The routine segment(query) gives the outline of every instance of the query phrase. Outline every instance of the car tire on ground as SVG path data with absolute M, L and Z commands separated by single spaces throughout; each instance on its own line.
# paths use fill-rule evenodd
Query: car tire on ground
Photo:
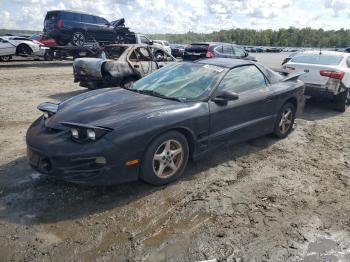
M 134 77 L 128 77 L 124 79 L 121 84 L 121 87 L 129 89 L 130 88 L 131 88 L 135 81 L 136 81 L 138 80 Z
M 341 112 L 345 112 L 348 105 L 349 105 L 350 99 L 350 93 L 348 89 L 347 90 L 337 95 L 335 99 L 335 110 Z
M 84 45 L 86 41 L 86 37 L 84 33 L 80 31 L 77 31 L 72 34 L 71 43 L 75 46 L 81 47 L 84 46 Z
M 148 147 L 142 162 L 142 167 L 140 177 L 143 181 L 153 185 L 165 185 L 178 179 L 183 173 L 188 161 L 189 155 L 189 147 L 186 138 L 180 133 L 176 131 L 172 131 L 165 133 L 154 140 Z
M 275 123 L 273 135 L 279 138 L 283 138 L 287 137 L 290 133 L 292 131 L 295 119 L 296 109 L 295 107 L 292 103 L 288 102 L 284 104 L 280 110 Z
M 0 61 L 5 62 L 7 62 L 11 60 L 13 58 L 10 56 L 1 56 L 0 59 Z

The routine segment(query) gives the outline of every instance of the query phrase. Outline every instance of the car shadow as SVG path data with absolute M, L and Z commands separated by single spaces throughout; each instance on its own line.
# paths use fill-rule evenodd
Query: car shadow
M 59 101 L 63 101 L 70 98 L 83 93 L 90 91 L 89 89 L 79 89 L 81 90 L 77 90 L 68 92 L 61 92 L 54 94 L 48 96 L 48 97 Z
M 81 218 L 128 204 L 153 193 L 166 187 L 166 186 L 157 187 L 138 181 L 126 184 L 116 185 L 105 187 L 91 187 L 72 184 L 52 179 L 41 175 L 30 168 L 25 157 L 20 157 L 14 161 L 0 167 L 0 220 L 6 220 L 10 222 L 27 225 L 42 224 Z M 264 136 L 244 143 L 219 147 L 212 152 L 207 156 L 196 162 L 190 162 L 181 181 L 195 180 L 203 172 L 220 165 L 228 161 L 233 161 L 242 157 L 264 149 L 272 145 L 278 140 L 268 136 Z M 179 183 L 178 181 L 172 184 Z
M 334 106 L 334 105 L 331 101 L 327 100 L 311 99 L 307 99 L 304 110 L 299 116 L 299 118 L 310 121 L 320 120 L 328 118 L 337 116 L 343 113 L 335 111 Z

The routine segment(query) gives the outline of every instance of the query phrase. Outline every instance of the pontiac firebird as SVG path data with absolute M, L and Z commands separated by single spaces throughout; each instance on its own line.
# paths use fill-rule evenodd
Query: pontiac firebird
M 71 98 L 59 104 L 43 103 L 37 107 L 44 113 L 29 128 L 26 137 L 28 157 L 31 166 L 41 173 L 67 181 L 92 185 L 108 185 L 140 179 L 154 185 L 163 185 L 178 179 L 183 173 L 189 159 L 196 159 L 221 144 L 234 143 L 271 133 L 280 138 L 286 137 L 292 130 L 297 111 L 302 108 L 304 100 L 304 84 L 294 76 L 283 77 L 263 65 L 250 61 L 219 58 L 190 62 L 176 63 L 161 69 L 136 82 L 129 89 L 119 88 L 110 88 L 91 91 Z

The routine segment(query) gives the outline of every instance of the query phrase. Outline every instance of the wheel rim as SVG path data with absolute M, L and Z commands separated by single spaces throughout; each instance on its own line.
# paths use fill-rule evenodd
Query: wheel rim
M 283 111 L 281 119 L 279 123 L 279 128 L 281 133 L 284 134 L 288 132 L 291 127 L 292 123 L 293 115 L 293 113 L 291 108 L 288 108 Z
M 73 43 L 77 46 L 82 46 L 84 44 L 85 40 L 85 38 L 83 34 L 79 32 L 78 32 L 74 34 L 73 37 Z
M 164 142 L 159 146 L 155 152 L 153 159 L 153 170 L 156 176 L 162 179 L 168 178 L 174 175 L 180 168 L 183 162 L 184 154 L 183 146 L 177 140 L 168 140 Z

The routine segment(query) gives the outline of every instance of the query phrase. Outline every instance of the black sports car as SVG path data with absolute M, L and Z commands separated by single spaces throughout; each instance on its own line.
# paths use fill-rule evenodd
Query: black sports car
M 59 104 L 45 103 L 37 107 L 44 113 L 29 128 L 26 139 L 28 148 L 28 155 L 31 166 L 41 173 L 71 182 L 99 185 L 113 184 L 140 179 L 155 185 L 166 184 L 180 177 L 184 170 L 189 158 L 196 159 L 218 145 L 229 142 L 237 142 L 266 134 L 273 133 L 280 138 L 286 137 L 291 132 L 297 109 L 302 109 L 304 98 L 304 85 L 293 76 L 285 78 L 258 63 L 252 61 L 220 58 L 178 63 L 163 68 L 134 83 L 130 89 L 114 88 L 96 90 L 76 96 Z

